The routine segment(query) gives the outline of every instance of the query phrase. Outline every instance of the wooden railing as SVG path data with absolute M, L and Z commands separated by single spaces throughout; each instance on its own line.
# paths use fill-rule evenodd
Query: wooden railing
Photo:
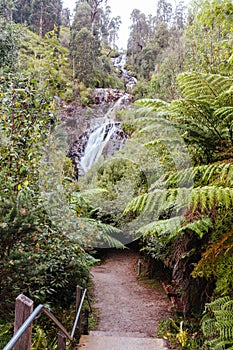
M 76 290 L 76 315 L 74 324 L 70 336 L 65 328 L 55 316 L 51 313 L 47 307 L 41 304 L 37 306 L 33 312 L 33 301 L 22 294 L 16 297 L 15 312 L 14 335 L 8 343 L 3 350 L 10 350 L 14 348 L 14 350 L 32 350 L 32 324 L 35 319 L 43 312 L 56 324 L 59 329 L 58 336 L 58 350 L 66 350 L 66 342 L 68 338 L 71 341 L 76 338 L 78 340 L 81 334 L 81 315 L 83 304 L 86 297 L 89 305 L 89 309 L 91 312 L 91 306 L 87 294 L 87 290 L 77 285 Z M 89 312 L 85 312 L 85 315 L 88 317 Z

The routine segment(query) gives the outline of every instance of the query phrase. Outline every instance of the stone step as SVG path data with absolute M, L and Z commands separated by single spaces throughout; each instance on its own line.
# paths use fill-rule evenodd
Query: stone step
M 99 335 L 101 336 L 95 335 L 86 335 L 81 337 L 78 349 L 85 350 L 168 350 L 165 343 L 162 339 L 137 337 L 137 338 L 129 336 L 119 336 Z
M 90 331 L 90 333 L 88 334 L 95 336 L 107 336 L 124 337 L 142 338 L 144 338 L 150 337 L 149 335 L 145 333 L 135 332 L 131 332 L 113 331 L 104 331 L 98 330 L 100 331 Z

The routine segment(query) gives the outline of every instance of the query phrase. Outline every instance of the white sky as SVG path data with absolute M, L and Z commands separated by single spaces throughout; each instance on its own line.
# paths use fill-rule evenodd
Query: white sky
M 129 34 L 130 19 L 130 15 L 135 8 L 140 10 L 147 15 L 149 14 L 156 15 L 156 10 L 157 0 L 108 0 L 108 4 L 110 5 L 112 12 L 112 17 L 120 16 L 122 21 L 119 33 L 119 39 L 118 44 L 119 48 L 126 48 Z M 76 0 L 63 0 L 63 7 L 68 7 L 72 11 L 75 7 Z M 170 3 L 175 3 L 176 0 L 171 0 Z M 186 0 L 185 3 L 189 0 Z M 178 4 L 179 1 L 177 0 Z

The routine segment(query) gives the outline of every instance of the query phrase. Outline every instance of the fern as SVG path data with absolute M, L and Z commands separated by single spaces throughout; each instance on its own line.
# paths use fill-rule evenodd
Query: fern
M 204 315 L 202 321 L 202 330 L 206 339 L 205 344 L 209 350 L 229 349 L 233 348 L 233 300 L 228 296 L 217 299 L 211 303 L 206 304 L 205 309 Z
M 229 209 L 233 203 L 233 188 L 215 187 L 217 186 L 203 186 L 205 187 L 200 187 L 192 189 L 192 196 L 190 204 L 190 208 L 191 206 L 193 212 L 199 208 L 203 212 L 206 210 L 211 210 L 216 201 L 217 205 L 222 207 L 226 209 Z
M 219 153 L 219 149 L 225 150 L 228 149 L 229 141 L 232 146 L 232 123 L 233 117 L 232 78 L 214 74 L 205 74 L 193 72 L 191 73 L 183 73 L 178 76 L 178 82 L 183 98 L 173 101 L 169 104 L 160 100 L 139 100 L 138 105 L 143 106 L 143 110 L 147 116 L 156 111 L 158 117 L 161 115 L 166 116 L 167 119 L 178 121 L 175 127 L 181 130 L 184 134 L 186 141 L 192 144 L 199 144 L 204 150 L 209 159 L 214 151 L 218 157 L 224 156 Z
M 185 72 L 179 75 L 177 79 L 180 89 L 182 93 L 186 98 L 191 99 L 193 98 L 201 100 L 215 100 L 217 96 L 230 88 L 232 84 L 232 80 L 230 77 L 226 77 L 221 75 L 213 74 L 206 74 L 194 72 L 190 73 Z
M 135 198 L 129 203 L 125 209 L 124 214 L 133 213 L 137 215 L 143 212 L 154 213 L 154 218 L 160 214 L 162 210 L 164 210 L 167 208 L 181 208 L 188 205 L 192 212 L 199 210 L 203 212 L 206 210 L 211 210 L 215 204 L 228 210 L 233 204 L 233 188 L 226 187 L 204 186 L 191 189 L 189 188 L 161 189 L 156 189 L 150 193 L 141 195 Z
M 183 233 L 188 231 L 192 231 L 193 232 L 201 238 L 205 235 L 204 234 L 208 232 L 209 228 L 213 226 L 212 220 L 208 217 L 203 217 L 203 218 L 197 221 L 190 223 L 187 224 L 181 227 L 178 231 L 178 233 Z
M 166 181 L 167 187 L 174 187 L 181 186 L 185 187 L 213 185 L 222 186 L 227 186 L 231 187 L 233 183 L 233 165 L 230 163 L 213 163 L 215 164 L 204 165 L 193 167 L 187 168 L 173 173 L 167 177 Z
M 149 110 L 150 112 L 155 111 L 159 112 L 160 111 L 166 111 L 170 104 L 162 100 L 158 99 L 140 99 L 142 100 L 137 100 L 135 103 L 135 105 L 141 106 L 147 108 L 147 112 Z
M 142 235 L 145 239 L 148 235 L 156 237 L 161 237 L 163 241 L 164 240 L 168 242 L 175 236 L 178 231 L 180 227 L 180 219 L 179 217 L 176 217 L 165 220 L 162 220 L 151 222 L 149 224 L 142 227 L 138 230 L 138 233 Z
M 223 125 L 231 125 L 233 120 L 233 108 L 232 106 L 228 106 L 226 107 L 222 107 L 217 109 L 213 114 L 215 118 L 221 121 L 220 124 Z

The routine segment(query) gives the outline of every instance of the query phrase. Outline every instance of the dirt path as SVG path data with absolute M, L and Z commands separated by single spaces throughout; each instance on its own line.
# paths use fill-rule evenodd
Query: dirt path
M 161 320 L 169 316 L 170 303 L 161 286 L 151 287 L 145 282 L 137 281 L 137 264 L 139 256 L 135 252 L 127 251 L 114 251 L 110 250 L 107 255 L 106 260 L 99 266 L 94 267 L 91 271 L 93 276 L 94 288 L 95 302 L 94 306 L 97 311 L 98 319 L 97 331 L 104 331 L 110 334 L 125 333 L 137 333 L 141 337 L 155 336 L 158 324 Z

